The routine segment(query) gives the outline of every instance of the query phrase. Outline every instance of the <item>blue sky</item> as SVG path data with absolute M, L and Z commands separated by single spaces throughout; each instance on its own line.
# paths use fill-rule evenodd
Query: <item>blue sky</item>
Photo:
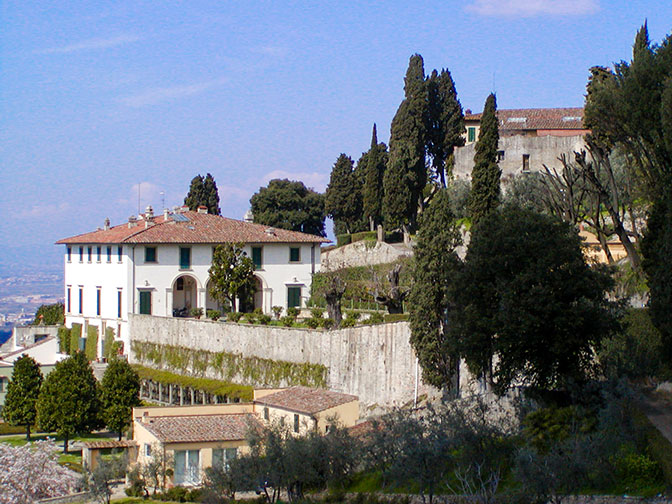
M 0 265 L 18 262 L 53 263 L 62 251 L 52 243 L 59 238 L 95 229 L 107 216 L 116 224 L 137 212 L 139 183 L 142 208 L 180 205 L 193 175 L 211 172 L 219 185 L 222 214 L 240 219 L 249 205 L 250 196 L 274 177 L 299 179 L 318 190 L 325 189 L 332 165 L 342 151 L 356 159 L 368 148 L 372 123 L 377 122 L 380 140 L 388 141 L 390 122 L 403 96 L 403 78 L 411 53 L 423 54 L 426 71 L 446 67 L 452 72 L 463 107 L 479 111 L 489 91 L 496 90 L 499 108 L 581 106 L 589 67 L 629 58 L 636 29 L 648 18 L 651 39 L 658 42 L 671 31 L 672 3 L 664 1 L 550 0 L 502 0 L 351 2 L 227 2 L 47 1 L 2 1 L 0 40 L 0 213 Z

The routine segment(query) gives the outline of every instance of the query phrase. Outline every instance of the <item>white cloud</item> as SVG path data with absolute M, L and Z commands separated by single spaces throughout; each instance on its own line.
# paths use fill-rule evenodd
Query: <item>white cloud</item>
M 316 172 L 290 172 L 283 170 L 275 170 L 268 173 L 262 178 L 262 182 L 265 184 L 274 179 L 284 179 L 295 180 L 303 182 L 306 187 L 312 188 L 319 192 L 323 192 L 325 190 L 328 183 L 329 174 Z
M 126 34 L 108 38 L 101 38 L 89 39 L 81 42 L 59 47 L 54 47 L 40 50 L 36 50 L 32 53 L 41 55 L 56 54 L 65 54 L 82 51 L 90 50 L 105 49 L 119 46 L 135 42 L 141 39 L 140 37 L 133 35 Z
M 229 79 L 223 78 L 192 84 L 167 87 L 162 87 L 149 89 L 140 93 L 119 99 L 120 102 L 132 108 L 140 108 L 145 106 L 152 105 L 165 101 L 199 94 L 213 88 L 224 84 Z
M 59 204 L 50 204 L 34 205 L 29 208 L 22 208 L 16 213 L 16 217 L 21 219 L 32 218 L 52 218 L 59 215 L 65 214 L 70 208 L 70 204 L 66 202 L 63 202 Z
M 467 11 L 486 16 L 523 17 L 529 17 L 543 15 L 583 15 L 595 13 L 600 10 L 599 0 L 473 0 L 473 3 L 465 7 Z

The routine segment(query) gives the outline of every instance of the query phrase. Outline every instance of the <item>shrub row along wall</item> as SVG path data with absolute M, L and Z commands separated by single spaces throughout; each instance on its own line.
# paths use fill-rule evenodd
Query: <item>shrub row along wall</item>
M 324 369 L 324 386 L 330 389 L 357 395 L 364 407 L 376 404 L 385 407 L 404 404 L 413 400 L 417 367 L 415 356 L 409 343 L 410 329 L 406 322 L 324 331 L 268 326 L 256 326 L 207 321 L 129 314 L 129 329 L 131 341 L 131 362 L 177 372 L 167 364 L 171 348 L 189 349 L 189 363 L 185 352 L 175 359 L 185 359 L 178 365 L 185 366 L 191 374 L 256 386 L 269 386 L 263 381 L 289 363 L 315 365 L 322 368 L 300 367 L 307 376 L 317 377 L 316 369 Z M 239 366 L 234 375 L 230 375 L 228 364 L 223 361 L 226 355 L 236 356 L 234 366 Z M 299 384 L 295 374 L 272 386 L 282 386 Z M 426 394 L 431 389 L 420 381 L 418 394 Z M 260 367 L 245 379 L 244 370 L 249 366 Z M 203 363 L 206 354 L 197 354 L 201 351 L 207 352 L 207 366 Z M 148 354 L 152 348 L 161 355 Z M 220 365 L 216 360 L 218 354 L 222 356 Z M 150 347 L 147 342 L 158 346 Z M 266 364 L 268 360 L 276 364 Z

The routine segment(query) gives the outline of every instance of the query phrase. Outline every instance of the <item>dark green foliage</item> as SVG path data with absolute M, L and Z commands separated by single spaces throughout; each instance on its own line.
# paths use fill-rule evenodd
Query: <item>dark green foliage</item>
M 63 326 L 58 328 L 59 352 L 65 354 L 70 354 L 70 329 Z
M 377 237 L 376 231 L 363 231 L 361 232 L 353 233 L 351 236 L 351 240 L 354 244 L 354 242 L 366 240 L 367 241 L 376 241 Z
M 427 172 L 425 162 L 425 151 L 427 115 L 427 91 L 424 72 L 424 63 L 421 55 L 415 54 L 410 59 L 405 78 L 405 98 L 400 105 L 391 124 L 390 151 L 387 168 L 383 179 L 384 191 L 383 209 L 386 228 L 391 229 L 413 226 L 427 180 Z
M 97 356 L 97 349 L 99 334 L 98 327 L 90 325 L 87 328 L 87 334 L 85 348 L 85 354 L 88 360 L 92 361 L 96 360 Z
M 64 307 L 63 303 L 59 302 L 51 305 L 42 305 L 37 309 L 34 320 L 32 321 L 32 325 L 62 325 L 64 322 Z
M 363 215 L 369 222 L 370 229 L 375 230 L 376 226 L 382 223 L 383 217 L 383 213 L 382 204 L 384 195 L 383 180 L 385 170 L 388 160 L 387 146 L 383 143 L 378 143 L 376 126 L 374 123 L 370 150 L 363 154 L 357 164 L 357 170 L 363 172 L 363 187 L 362 191 L 363 203 Z
M 242 318 L 243 314 L 239 312 L 232 312 L 227 314 L 226 320 L 232 322 L 236 323 Z
M 103 358 L 109 361 L 118 354 L 119 348 L 121 346 L 121 342 L 115 342 L 115 331 L 110 327 L 106 327 L 105 331 L 105 335 L 103 343 Z
M 113 457 L 99 460 L 96 468 L 85 477 L 85 486 L 92 495 L 99 501 L 106 504 L 109 504 L 112 493 L 112 482 L 115 480 L 124 479 L 126 475 L 126 469 L 129 461 L 125 455 L 118 455 Z
M 452 76 L 448 70 L 443 69 L 439 74 L 435 69 L 427 80 L 428 105 L 427 150 L 432 160 L 432 166 L 434 178 L 439 180 L 441 187 L 446 187 L 446 180 L 452 173 L 452 168 L 454 148 L 463 146 L 465 142 L 463 134 L 465 130 L 462 106 L 457 98 L 457 94 Z
M 209 309 L 206 312 L 206 316 L 210 319 L 214 321 L 216 321 L 221 317 L 221 313 L 219 310 Z
M 454 249 L 462 242 L 451 211 L 447 191 L 443 188 L 434 197 L 422 216 L 415 249 L 413 270 L 415 281 L 412 286 L 409 299 L 411 332 L 411 342 L 422 367 L 425 381 L 440 388 L 446 386 L 453 375 L 458 358 L 457 347 L 448 330 L 448 321 L 446 315 L 451 297 L 449 291 L 460 262 Z
M 473 225 L 493 211 L 499 205 L 501 171 L 497 164 L 497 153 L 499 136 L 498 129 L 498 120 L 496 114 L 496 98 L 494 94 L 490 94 L 486 100 L 480 123 L 478 140 L 475 147 L 474 164 L 471 179 L 471 191 L 469 199 L 469 211 Z
M 2 411 L 2 417 L 8 423 L 15 426 L 25 426 L 26 439 L 30 440 L 30 427 L 35 424 L 37 417 L 37 402 L 43 378 L 40 367 L 34 359 L 24 354 L 14 362 L 11 379 L 7 387 L 7 393 Z
M 216 183 L 212 175 L 209 172 L 205 177 L 198 175 L 192 179 L 189 191 L 183 203 L 188 206 L 190 210 L 195 210 L 202 205 L 206 206 L 209 214 L 216 215 L 220 215 L 221 211 L 219 207 L 219 197 Z
M 139 395 L 140 387 L 140 382 L 138 374 L 128 363 L 125 359 L 118 357 L 112 359 L 108 364 L 101 382 L 100 400 L 101 404 L 101 417 L 109 429 L 118 433 L 120 440 L 123 433 L 130 425 L 132 421 L 132 408 L 140 405 Z
M 349 234 L 341 234 L 336 236 L 337 240 L 337 245 L 338 247 L 350 244 L 352 241 L 351 235 Z
M 452 213 L 456 219 L 464 219 L 469 217 L 468 204 L 469 196 L 471 185 L 468 180 L 460 179 L 454 179 L 448 183 L 447 189 Z
M 322 236 L 326 236 L 324 228 L 325 212 L 325 199 L 323 195 L 305 187 L 301 181 L 292 181 L 285 179 L 275 179 L 270 181 L 267 187 L 261 187 L 259 191 L 253 195 L 250 201 L 255 223 Z
M 68 358 L 57 363 L 54 369 L 45 379 L 39 397 L 37 406 L 38 412 L 38 423 L 41 429 L 48 431 L 56 431 L 59 437 L 64 438 L 64 452 L 67 452 L 68 440 L 76 434 L 84 434 L 89 433 L 100 426 L 99 414 L 100 406 L 98 394 L 98 387 L 91 368 L 84 353 L 78 351 Z
M 243 252 L 243 243 L 231 243 L 216 246 L 213 253 L 212 265 L 209 270 L 210 288 L 210 293 L 213 298 L 223 304 L 228 302 L 235 312 L 237 306 L 237 300 L 246 301 L 254 294 L 256 287 L 254 275 L 254 262 Z
M 545 203 L 546 197 L 545 195 L 546 187 L 543 180 L 546 175 L 536 172 L 523 173 L 503 181 L 504 185 L 504 192 L 502 196 L 502 203 L 506 205 L 512 205 L 530 209 L 539 213 L 548 213 L 548 207 Z
M 655 202 L 650 212 L 648 220 L 648 227 L 641 244 L 641 249 L 644 260 L 642 266 L 648 278 L 648 284 L 650 291 L 650 318 L 660 331 L 662 344 L 662 354 L 669 361 L 672 357 L 672 185 L 669 186 L 665 195 Z
M 331 172 L 330 181 L 327 187 L 325 195 L 325 213 L 335 221 L 342 222 L 345 227 L 347 233 L 355 232 L 358 221 L 361 220 L 362 206 L 362 190 L 360 182 L 355 174 L 352 159 L 344 154 L 341 154 L 334 165 Z
M 73 323 L 70 330 L 70 344 L 69 351 L 70 355 L 74 355 L 79 349 L 79 341 L 82 335 L 82 325 L 78 323 Z
M 560 388 L 574 381 L 581 382 L 589 375 L 594 365 L 593 350 L 614 327 L 614 317 L 603 293 L 613 284 L 610 278 L 603 270 L 588 267 L 582 253 L 578 234 L 571 226 L 553 217 L 537 214 L 529 210 L 506 206 L 499 212 L 492 213 L 474 228 L 462 271 L 456 278 L 454 303 L 450 315 L 463 357 L 473 373 L 490 379 L 498 393 L 503 393 L 513 381 L 545 389 Z M 492 360 L 498 355 L 496 365 Z
M 630 309 L 621 320 L 622 329 L 609 338 L 604 339 L 598 353 L 598 357 L 605 374 L 609 378 L 627 377 L 631 379 L 639 379 L 658 376 L 663 362 L 663 350 L 660 333 L 652 323 L 648 309 Z

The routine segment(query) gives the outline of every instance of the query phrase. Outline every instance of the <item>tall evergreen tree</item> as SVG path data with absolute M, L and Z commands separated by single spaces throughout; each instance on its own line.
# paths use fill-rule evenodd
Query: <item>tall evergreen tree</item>
M 220 215 L 221 211 L 219 207 L 219 198 L 217 186 L 213 176 L 209 173 L 204 177 L 200 174 L 193 178 L 191 182 L 189 191 L 184 200 L 184 204 L 188 206 L 190 210 L 197 210 L 198 206 L 205 205 L 208 209 L 208 213 L 215 215 Z
M 499 205 L 501 171 L 497 163 L 497 152 L 499 136 L 498 127 L 498 120 L 496 114 L 496 98 L 494 94 L 490 94 L 486 100 L 480 123 L 480 129 L 478 139 L 475 147 L 474 164 L 471 180 L 471 191 L 469 199 L 469 211 L 473 224 L 477 223 L 484 217 L 493 211 Z
M 341 154 L 334 165 L 331 172 L 330 181 L 327 187 L 325 195 L 325 213 L 334 220 L 334 223 L 342 222 L 348 234 L 354 232 L 357 221 L 361 219 L 362 207 L 362 196 L 361 185 L 354 171 L 353 160 L 345 154 Z
M 402 227 L 406 230 L 414 225 L 421 199 L 427 180 L 427 171 L 425 163 L 425 146 L 427 135 L 427 91 L 424 72 L 424 63 L 421 55 L 415 54 L 410 59 L 405 79 L 405 98 L 400 105 L 391 124 L 390 153 L 384 179 L 384 208 L 386 225 L 390 228 Z
M 26 427 L 26 439 L 30 441 L 30 427 L 35 424 L 37 417 L 37 403 L 43 378 L 39 365 L 32 357 L 24 354 L 14 362 L 11 378 L 7 388 L 7 393 L 1 415 L 8 424 L 17 426 L 21 425 Z
M 38 424 L 44 431 L 56 431 L 59 437 L 64 438 L 64 452 L 67 453 L 69 440 L 76 434 L 86 434 L 102 425 L 99 417 L 100 405 L 98 394 L 98 386 L 92 370 L 84 353 L 80 351 L 66 359 L 57 363 L 54 369 L 45 379 L 37 402 L 38 418 Z
M 377 225 L 382 223 L 383 216 L 382 205 L 384 195 L 383 186 L 383 179 L 388 156 L 387 151 L 387 146 L 383 143 L 378 143 L 376 126 L 374 123 L 370 150 L 364 154 L 358 163 L 357 169 L 362 171 L 364 180 L 362 192 L 363 200 L 363 214 L 368 221 L 370 230 L 375 230 Z
M 114 357 L 109 363 L 102 378 L 100 399 L 101 403 L 101 416 L 108 428 L 117 432 L 120 441 L 124 431 L 132 424 L 132 408 L 141 405 L 139 397 L 140 387 L 140 380 L 137 373 L 124 358 Z
M 410 311 L 411 343 L 422 367 L 425 381 L 440 388 L 446 386 L 454 375 L 458 360 L 457 347 L 448 330 L 447 313 L 451 296 L 449 292 L 460 263 L 455 250 L 462 240 L 451 211 L 449 197 L 446 189 L 441 189 L 435 195 L 421 217 L 414 254 L 414 281 L 409 300 Z
M 463 135 L 465 130 L 463 109 L 457 97 L 454 81 L 449 71 L 444 69 L 439 73 L 433 71 L 427 82 L 428 103 L 427 150 L 431 158 L 434 175 L 439 179 L 441 187 L 446 187 L 446 171 L 450 175 L 452 171 L 454 148 L 465 145 L 465 140 Z

